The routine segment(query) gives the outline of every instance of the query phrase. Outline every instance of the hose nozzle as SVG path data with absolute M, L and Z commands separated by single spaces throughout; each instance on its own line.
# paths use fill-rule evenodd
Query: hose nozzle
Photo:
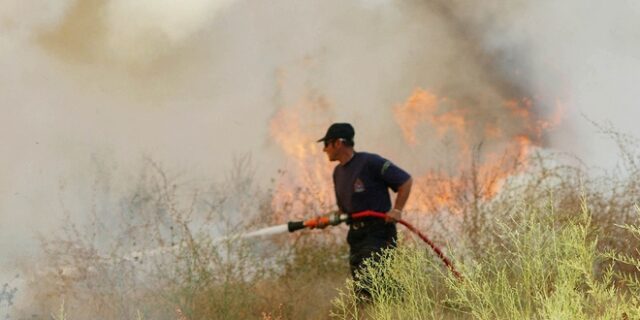
M 288 222 L 288 228 L 289 232 L 293 232 L 301 229 L 308 228 L 312 229 L 321 226 L 325 226 L 329 225 L 334 226 L 346 221 L 348 218 L 348 214 L 341 214 L 337 211 L 326 216 L 321 216 L 317 217 L 304 221 L 292 221 Z
M 288 230 L 289 232 L 293 232 L 298 230 L 306 228 L 305 224 L 304 226 L 304 221 L 289 221 L 288 224 Z

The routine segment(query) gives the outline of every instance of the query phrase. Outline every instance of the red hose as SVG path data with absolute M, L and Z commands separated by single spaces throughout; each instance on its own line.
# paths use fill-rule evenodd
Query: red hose
M 454 275 L 460 279 L 462 279 L 462 275 L 455 269 L 452 263 L 434 243 L 428 238 L 413 226 L 405 221 L 401 219 L 395 221 L 401 224 L 411 231 L 416 234 L 425 242 L 429 245 L 438 256 L 451 271 Z M 357 219 L 367 217 L 374 217 L 383 219 L 387 219 L 387 215 L 383 213 L 372 211 L 364 211 L 355 213 L 350 216 L 353 219 Z

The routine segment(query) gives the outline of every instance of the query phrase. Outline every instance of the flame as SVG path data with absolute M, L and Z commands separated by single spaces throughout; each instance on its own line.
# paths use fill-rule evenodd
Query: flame
M 546 130 L 560 123 L 563 112 L 558 110 L 550 119 L 539 119 L 534 108 L 534 100 L 526 98 L 507 101 L 497 105 L 498 112 L 493 112 L 505 119 L 487 116 L 481 108 L 464 105 L 455 100 L 440 96 L 418 87 L 404 102 L 393 108 L 394 119 L 399 127 L 407 149 L 417 152 L 423 149 L 432 150 L 434 144 L 445 140 L 455 142 L 442 148 L 453 153 L 442 158 L 445 166 L 430 165 L 420 173 L 414 173 L 414 186 L 407 210 L 414 212 L 443 212 L 460 213 L 468 209 L 469 203 L 489 200 L 496 196 L 509 178 L 526 170 L 534 149 L 542 145 L 542 136 Z M 295 164 L 288 169 L 292 179 L 278 181 L 272 204 L 278 210 L 289 212 L 283 215 L 308 215 L 320 212 L 300 212 L 305 208 L 327 211 L 336 207 L 331 175 L 333 166 L 321 152 L 322 147 L 314 142 L 330 122 L 309 123 L 309 119 L 322 119 L 322 117 L 309 116 L 309 111 L 318 112 L 317 103 L 308 100 L 294 107 L 281 109 L 271 120 L 270 132 L 273 139 L 281 149 Z
M 405 105 L 395 110 L 399 110 L 394 113 L 396 121 L 403 124 L 401 127 L 404 137 L 409 145 L 414 146 L 417 144 L 417 140 L 415 131 L 420 122 L 429 119 L 436 109 L 438 104 L 438 98 L 434 95 L 428 92 L 421 90 L 419 90 L 410 97 Z
M 403 133 L 406 142 L 410 147 L 419 144 L 416 134 L 420 127 L 435 129 L 437 135 L 440 139 L 446 134 L 453 136 L 458 148 L 448 148 L 455 151 L 454 160 L 447 165 L 453 166 L 447 171 L 432 169 L 421 176 L 415 177 L 416 185 L 420 186 L 412 196 L 416 201 L 412 201 L 413 210 L 431 212 L 446 209 L 454 212 L 463 210 L 462 205 L 471 198 L 485 200 L 493 198 L 500 190 L 507 179 L 525 169 L 533 148 L 539 146 L 543 130 L 549 127 L 550 122 L 535 119 L 533 111 L 533 101 L 527 98 L 503 102 L 502 108 L 510 122 L 515 122 L 521 125 L 500 127 L 484 117 L 470 107 L 465 107 L 447 98 L 441 98 L 434 94 L 421 89 L 416 89 L 406 102 L 394 108 L 395 118 Z M 490 144 L 492 148 L 487 152 L 482 152 L 482 148 L 473 146 L 478 141 Z M 510 130 L 511 126 L 519 130 Z
M 407 143 L 411 146 L 417 145 L 416 131 L 421 122 L 427 122 L 435 129 L 439 138 L 443 137 L 448 133 L 452 131 L 459 137 L 464 137 L 466 134 L 466 121 L 464 113 L 458 110 L 454 110 L 446 112 L 439 112 L 439 105 L 446 103 L 448 99 L 442 99 L 431 93 L 421 89 L 417 89 L 404 105 L 397 106 L 394 111 L 395 119 L 400 126 Z
M 272 200 L 272 208 L 276 222 L 281 222 L 295 218 L 309 217 L 330 210 L 335 200 L 331 182 L 332 167 L 322 153 L 322 147 L 316 141 L 326 128 L 326 122 L 315 123 L 313 118 L 305 117 L 309 110 L 326 110 L 326 102 L 322 97 L 316 98 L 309 96 L 291 107 L 280 109 L 271 119 L 269 128 L 270 136 L 288 159 L 284 169 L 280 171 L 274 190 L 274 196 Z
M 286 155 L 301 161 L 316 155 L 318 153 L 315 147 L 315 139 L 307 132 L 305 132 L 301 126 L 301 116 L 298 110 L 289 111 L 282 109 L 275 114 L 270 124 L 270 132 L 271 136 L 282 149 Z

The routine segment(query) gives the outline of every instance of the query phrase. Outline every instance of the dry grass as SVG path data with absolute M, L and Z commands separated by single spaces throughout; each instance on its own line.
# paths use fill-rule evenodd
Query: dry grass
M 226 181 L 203 192 L 186 188 L 179 178 L 170 176 L 156 162 L 150 161 L 129 194 L 111 216 L 101 216 L 94 212 L 92 221 L 84 226 L 75 225 L 70 219 L 63 231 L 55 236 L 42 237 L 43 255 L 37 271 L 32 274 L 28 293 L 34 302 L 26 314 L 50 315 L 64 300 L 65 319 L 132 319 L 142 317 L 148 319 L 241 319 L 266 317 L 285 318 L 323 319 L 327 317 L 331 299 L 348 274 L 345 244 L 336 237 L 336 232 L 317 233 L 311 238 L 306 232 L 246 240 L 238 238 L 216 240 L 220 235 L 238 234 L 245 230 L 269 225 L 282 220 L 269 210 L 271 197 L 254 185 L 248 159 L 241 159 Z M 237 218 L 238 211 L 248 215 L 246 222 Z M 316 299 L 312 305 L 307 304 L 309 297 Z
M 370 275 L 377 279 L 396 279 L 373 289 L 381 294 L 368 310 L 357 308 L 350 291 L 357 283 L 349 281 L 344 229 L 301 232 L 252 241 L 230 240 L 218 243 L 215 236 L 281 223 L 292 217 L 272 209 L 272 193 L 255 186 L 250 161 L 246 158 L 239 159 L 227 180 L 202 190 L 195 189 L 179 176 L 172 176 L 151 159 L 123 200 L 106 211 L 95 205 L 88 225 L 78 226 L 69 221 L 60 234 L 43 237 L 43 254 L 37 273 L 33 273 L 27 294 L 33 303 L 23 316 L 34 314 L 45 319 L 64 302 L 64 308 L 55 317 L 70 319 L 329 319 L 330 313 L 339 318 L 359 318 L 364 310 L 375 319 L 417 318 L 544 318 L 563 317 L 566 311 L 578 316 L 605 318 L 632 314 L 634 303 L 625 294 L 634 288 L 640 239 L 634 229 L 639 214 L 635 207 L 638 202 L 640 175 L 633 150 L 622 149 L 624 164 L 619 171 L 597 173 L 561 155 L 540 154 L 531 159 L 527 173 L 509 180 L 498 197 L 487 202 L 481 191 L 495 176 L 473 174 L 473 164 L 463 183 L 455 183 L 456 205 L 447 216 L 447 207 L 438 210 L 451 219 L 420 227 L 438 243 L 444 245 L 468 279 L 463 285 L 448 277 L 446 269 L 409 236 L 405 236 L 406 249 L 397 250 L 386 261 L 394 262 Z M 292 199 L 298 207 L 319 208 L 311 192 L 299 191 L 306 196 Z M 157 254 L 126 260 L 121 257 L 160 247 L 173 248 Z M 608 132 L 624 147 L 630 145 L 627 137 Z M 427 217 L 424 212 L 411 212 L 406 218 Z M 251 218 L 243 222 L 236 212 L 251 213 Z
M 334 317 L 340 319 L 573 319 L 637 319 L 640 315 L 640 302 L 637 297 L 640 280 L 623 271 L 615 271 L 611 260 L 598 251 L 590 213 L 585 202 L 572 219 L 561 225 L 556 223 L 554 208 L 550 206 L 538 208 L 525 205 L 512 217 L 512 223 L 498 223 L 497 234 L 503 241 L 489 244 L 478 258 L 458 263 L 465 278 L 461 280 L 441 268 L 432 255 L 415 246 L 405 246 L 400 249 L 386 252 L 380 263 L 370 263 L 360 276 L 368 281 L 351 281 L 334 302 Z M 365 287 L 372 295 L 372 301 L 363 308 L 359 307 L 362 303 L 353 292 L 354 287 Z M 615 260 L 640 269 L 640 260 L 623 254 L 609 254 Z M 604 261 L 609 265 L 602 273 L 593 268 Z M 638 227 L 627 227 L 635 237 L 640 235 Z M 625 279 L 625 285 L 620 285 L 615 279 Z

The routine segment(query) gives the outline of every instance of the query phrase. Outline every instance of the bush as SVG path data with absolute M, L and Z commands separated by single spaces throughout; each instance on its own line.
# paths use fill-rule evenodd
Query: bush
M 637 298 L 637 290 L 630 296 L 627 288 L 639 288 L 637 278 L 614 272 L 611 262 L 603 275 L 598 274 L 594 266 L 608 259 L 598 250 L 590 213 L 584 202 L 581 211 L 564 225 L 557 225 L 554 208 L 550 206 L 540 208 L 523 205 L 517 213 L 511 217 L 510 223 L 499 223 L 496 236 L 504 241 L 490 243 L 479 258 L 456 265 L 462 272 L 464 279 L 460 280 L 447 271 L 435 257 L 420 246 L 404 246 L 395 250 L 386 251 L 379 263 L 369 262 L 360 277 L 368 281 L 349 281 L 334 302 L 333 317 L 341 319 L 359 319 L 363 316 L 368 319 L 611 319 L 639 318 L 640 314 L 640 304 Z M 372 301 L 368 303 L 359 300 L 353 290 L 358 286 L 366 288 L 372 295 Z M 623 255 L 616 258 L 639 269 L 640 263 Z M 627 280 L 627 287 L 618 287 L 614 281 L 618 276 Z M 634 228 L 635 235 L 640 235 L 640 229 Z
M 85 225 L 75 224 L 70 217 L 62 232 L 42 238 L 43 253 L 38 264 L 31 274 L 27 293 L 32 302 L 27 310 L 22 310 L 22 317 L 37 316 L 46 317 L 64 302 L 64 319 L 73 319 L 243 319 L 273 316 L 291 318 L 322 319 L 327 317 L 331 299 L 348 274 L 348 266 L 342 230 L 331 232 L 308 231 L 263 238 L 244 239 L 240 237 L 221 238 L 222 235 L 239 235 L 246 231 L 281 223 L 283 217 L 276 217 L 270 210 L 271 195 L 253 184 L 250 163 L 240 160 L 228 180 L 212 186 L 203 192 L 193 189 L 178 177 L 167 174 L 161 166 L 150 160 L 138 179 L 113 211 L 92 214 L 92 219 Z M 309 297 L 315 297 L 316 301 L 309 303 Z M 242 219 L 238 219 L 238 212 L 243 213 Z
M 510 170 L 521 173 L 505 181 L 499 194 L 487 199 L 485 190 L 492 189 L 500 173 L 476 173 L 472 162 L 470 172 L 452 183 L 440 179 L 436 185 L 452 195 L 453 208 L 435 207 L 419 196 L 412 199 L 407 221 L 430 223 L 418 227 L 447 250 L 466 280 L 458 282 L 421 243 L 415 245 L 407 235 L 398 250 L 385 252 L 380 266 L 370 263 L 362 276 L 372 281 L 344 281 L 349 278 L 344 228 L 301 232 L 248 241 L 233 237 L 218 242 L 217 236 L 278 224 L 297 217 L 289 215 L 294 206 L 307 215 L 327 209 L 317 190 L 299 189 L 278 206 L 273 205 L 274 194 L 255 186 L 249 161 L 241 158 L 226 180 L 200 192 L 178 177 L 169 175 L 151 160 L 117 205 L 92 205 L 92 220 L 84 227 L 69 221 L 61 235 L 43 237 L 43 254 L 28 284 L 31 304 L 23 315 L 48 315 L 64 302 L 65 319 L 239 319 L 254 318 L 277 319 L 319 319 L 334 318 L 357 319 L 366 316 L 376 319 L 430 319 L 593 318 L 597 319 L 638 317 L 638 288 L 640 233 L 634 226 L 640 214 L 637 208 L 640 176 L 635 153 L 627 149 L 622 151 L 623 171 L 595 173 L 591 169 L 546 152 L 530 157 L 527 170 Z M 370 286 L 374 302 L 363 305 L 352 293 L 357 286 Z M 416 181 L 416 188 L 429 190 L 430 180 Z M 623 137 L 614 136 L 623 148 L 629 145 Z M 239 219 L 236 212 L 251 213 Z M 156 253 L 132 256 L 132 252 Z

